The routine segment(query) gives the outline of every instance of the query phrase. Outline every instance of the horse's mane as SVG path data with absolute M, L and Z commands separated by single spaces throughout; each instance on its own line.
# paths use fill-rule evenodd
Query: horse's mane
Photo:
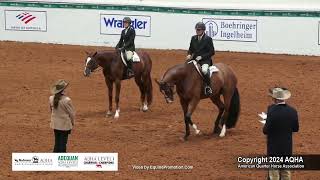
M 185 64 L 180 64 L 174 65 L 174 66 L 169 68 L 163 75 L 161 78 L 161 80 L 168 75 L 172 75 L 175 74 L 178 69 L 183 68 L 184 68 L 186 64 L 184 63 Z

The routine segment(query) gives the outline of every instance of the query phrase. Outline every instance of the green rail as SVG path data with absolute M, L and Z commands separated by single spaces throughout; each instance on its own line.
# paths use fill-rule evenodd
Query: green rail
M 155 12 L 166 13 L 189 14 L 217 15 L 226 16 L 261 16 L 282 17 L 320 17 L 320 11 L 301 11 L 279 10 L 252 10 L 220 9 L 191 9 L 171 7 L 165 7 L 143 6 L 127 5 L 123 6 L 119 5 L 90 4 L 70 3 L 65 3 L 43 2 L 13 2 L 8 1 L 4 2 L 0 2 L 0 6 L 17 7 L 45 8 L 50 8 L 73 9 L 78 9 L 101 10 L 109 10 L 126 11 Z

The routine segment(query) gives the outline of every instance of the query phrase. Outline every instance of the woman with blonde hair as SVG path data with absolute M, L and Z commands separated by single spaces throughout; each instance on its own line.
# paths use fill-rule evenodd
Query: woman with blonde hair
M 49 97 L 49 101 L 51 112 L 51 121 L 50 126 L 53 130 L 54 128 L 55 139 L 55 143 L 53 152 L 66 152 L 66 148 L 68 137 L 68 136 L 71 132 L 71 130 L 74 126 L 75 112 L 71 99 L 67 96 L 65 94 L 65 88 L 70 84 L 63 80 L 59 80 L 51 87 L 51 91 L 52 95 Z

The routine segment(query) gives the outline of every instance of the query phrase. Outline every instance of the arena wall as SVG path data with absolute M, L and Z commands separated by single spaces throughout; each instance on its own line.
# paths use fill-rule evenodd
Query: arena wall
M 22 1 L 17 2 L 4 1 L 0 3 L 0 41 L 9 41 L 35 42 L 114 47 L 119 39 L 120 30 L 122 25 L 120 21 L 124 16 L 129 16 L 133 19 L 137 34 L 136 41 L 136 47 L 141 48 L 170 49 L 188 49 L 190 38 L 194 33 L 194 25 L 201 20 L 206 24 L 208 34 L 213 37 L 216 49 L 220 51 L 254 52 L 263 53 L 306 55 L 320 55 L 320 8 L 317 3 L 311 6 L 293 6 L 289 8 L 280 5 L 278 9 L 269 5 L 265 9 L 259 4 L 255 10 L 252 3 L 238 8 L 233 3 L 213 5 L 213 4 L 191 2 L 182 6 L 181 2 L 165 2 L 158 1 L 158 6 L 154 6 L 156 1 L 108 1 L 108 3 L 102 3 L 92 4 L 96 1 L 84 1 L 54 2 L 44 1 L 40 2 Z M 132 2 L 130 5 L 124 3 Z M 194 8 L 190 7 L 194 3 Z

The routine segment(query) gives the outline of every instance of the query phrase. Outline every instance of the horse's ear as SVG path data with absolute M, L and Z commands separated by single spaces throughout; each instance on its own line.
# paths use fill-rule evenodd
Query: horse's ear
M 93 55 L 92 57 L 95 57 L 93 56 L 97 55 L 97 50 Z

